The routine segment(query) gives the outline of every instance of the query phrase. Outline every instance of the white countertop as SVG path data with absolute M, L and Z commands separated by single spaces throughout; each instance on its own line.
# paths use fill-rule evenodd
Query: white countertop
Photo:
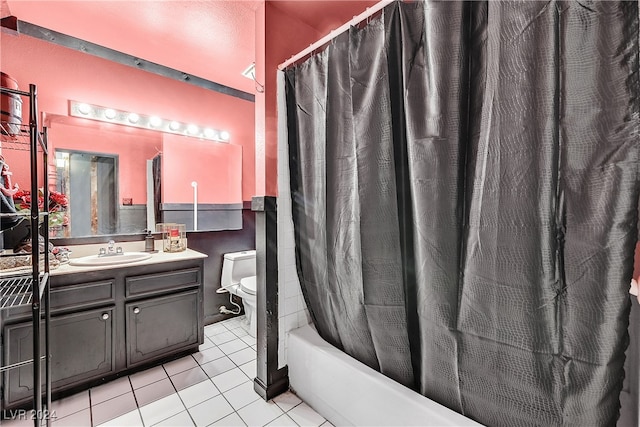
M 49 271 L 52 276 L 110 269 L 114 269 L 179 261 L 207 258 L 207 255 L 191 249 L 187 249 L 180 252 L 163 252 L 162 248 L 163 243 L 162 240 L 155 240 L 155 246 L 156 252 L 152 253 L 150 258 L 138 261 L 121 264 L 112 265 L 74 266 L 67 264 L 62 265 Z M 67 246 L 71 251 L 70 257 L 71 259 L 98 254 L 100 248 L 106 247 L 106 244 L 90 244 L 86 245 L 79 245 Z M 122 247 L 124 252 L 143 252 L 144 248 L 144 241 L 135 241 L 133 242 L 116 242 L 114 247 Z M 29 274 L 32 269 L 28 266 L 5 270 L 0 270 L 0 277 L 11 276 L 18 274 Z
M 157 264 L 171 262 L 187 260 L 207 258 L 207 255 L 191 249 L 187 249 L 180 252 L 172 252 L 172 253 L 160 251 L 151 254 L 150 258 L 138 261 L 121 264 L 97 266 L 75 266 L 68 264 L 62 265 L 57 268 L 49 270 L 52 276 L 102 270 L 115 269 L 137 266 Z M 77 258 L 77 255 L 70 258 Z M 125 253 L 128 252 L 125 248 Z

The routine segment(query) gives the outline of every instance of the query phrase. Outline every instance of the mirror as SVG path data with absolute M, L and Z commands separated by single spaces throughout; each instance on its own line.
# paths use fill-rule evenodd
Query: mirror
M 49 117 L 49 142 L 55 161 L 50 162 L 49 188 L 67 196 L 68 202 L 63 210 L 63 221 L 50 222 L 50 237 L 66 238 L 121 234 L 139 234 L 148 228 L 154 230 L 157 222 L 175 222 L 185 224 L 188 230 L 242 229 L 241 214 L 242 204 L 232 202 L 240 199 L 242 190 L 242 147 L 226 144 L 218 144 L 186 137 L 62 116 Z
M 50 221 L 50 236 L 63 238 L 118 234 L 141 233 L 147 228 L 147 187 L 146 162 L 162 153 L 162 138 L 160 133 L 128 128 L 116 125 L 108 126 L 90 120 L 59 116 L 49 117 L 49 139 L 55 161 L 50 162 L 50 188 L 68 196 L 68 202 L 64 209 L 63 223 Z
M 32 82 L 38 86 L 38 111 L 49 131 L 49 188 L 67 196 L 69 202 L 52 228 L 51 237 L 67 239 L 87 238 L 93 236 L 140 234 L 151 225 L 162 222 L 184 223 L 188 230 L 219 230 L 242 229 L 243 199 L 249 200 L 254 191 L 255 172 L 254 157 L 254 103 L 241 98 L 158 75 L 25 35 L 9 36 L 2 34 L 1 58 L 4 71 L 18 81 L 21 88 Z M 110 107 L 229 131 L 231 143 L 220 143 L 187 136 L 102 122 L 70 116 L 70 104 L 72 100 Z M 14 153 L 3 149 L 2 153 L 12 168 L 14 181 L 27 189 L 30 183 L 27 152 Z M 23 110 L 23 122 L 28 119 L 28 108 Z M 44 185 L 44 178 L 40 176 L 38 186 Z

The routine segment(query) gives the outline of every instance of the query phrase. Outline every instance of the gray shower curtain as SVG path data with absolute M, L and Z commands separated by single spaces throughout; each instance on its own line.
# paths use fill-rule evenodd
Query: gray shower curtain
M 337 37 L 324 51 L 285 71 L 292 202 L 298 274 L 314 322 L 322 337 L 376 370 L 485 425 L 564 425 L 587 426 L 614 424 L 618 416 L 629 313 L 629 289 L 638 224 L 640 101 L 638 3 L 605 1 L 431 2 L 391 3 L 377 19 Z

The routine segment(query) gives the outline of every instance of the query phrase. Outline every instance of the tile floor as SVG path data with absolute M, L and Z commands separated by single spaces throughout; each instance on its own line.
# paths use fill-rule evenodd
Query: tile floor
M 263 401 L 253 390 L 253 379 L 256 373 L 256 340 L 247 334 L 241 323 L 245 318 L 241 316 L 205 327 L 205 342 L 196 353 L 110 382 L 52 403 L 52 411 L 56 413 L 53 425 L 58 427 L 129 426 L 266 426 L 315 426 L 332 427 L 332 425 L 292 393 L 288 392 L 268 402 Z M 1 421 L 3 427 L 33 426 L 33 421 Z

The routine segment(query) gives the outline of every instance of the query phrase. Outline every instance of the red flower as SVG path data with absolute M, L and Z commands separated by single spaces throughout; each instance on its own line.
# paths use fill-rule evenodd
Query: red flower
M 49 191 L 49 212 L 64 212 L 68 204 L 68 199 L 66 195 L 55 191 Z M 20 190 L 14 194 L 13 199 L 18 210 L 28 210 L 31 206 L 31 195 L 29 190 Z M 39 189 L 38 196 L 38 206 L 40 210 L 44 209 L 44 198 L 43 191 Z M 68 219 L 66 221 L 68 224 Z
M 66 196 L 64 194 L 53 191 L 51 191 L 49 195 L 50 203 L 51 205 L 53 201 L 53 203 L 62 207 L 66 207 L 68 204 L 68 200 Z

